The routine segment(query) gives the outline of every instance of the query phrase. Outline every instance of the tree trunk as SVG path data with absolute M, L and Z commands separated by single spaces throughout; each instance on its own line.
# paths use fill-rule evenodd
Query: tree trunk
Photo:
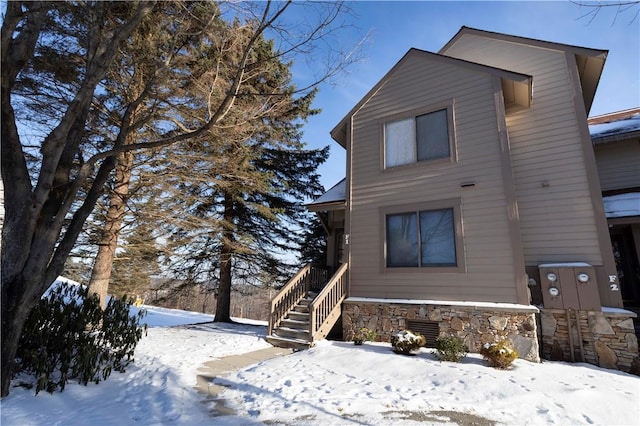
M 14 308 L 21 309 L 17 306 L 4 302 L 5 298 L 3 294 L 2 302 L 1 321 L 2 344 L 1 351 L 1 380 L 0 397 L 6 397 L 9 393 L 9 388 L 13 371 L 19 340 L 27 316 L 18 312 L 14 312 Z
M 233 220 L 234 219 L 233 198 L 230 193 L 225 192 L 224 197 L 224 216 L 222 238 L 222 243 L 220 257 L 220 276 L 214 322 L 232 322 L 230 314 L 231 296 L 232 270 L 233 243 L 234 239 Z
M 106 300 L 117 243 L 125 212 L 133 163 L 134 156 L 132 152 L 125 152 L 118 155 L 118 162 L 115 172 L 115 186 L 110 195 L 110 200 L 105 222 L 98 245 L 98 252 L 95 259 L 89 284 L 89 290 L 98 295 L 103 309 L 106 307 Z
M 3 282 L 0 317 L 1 316 L 2 345 L 0 350 L 1 354 L 1 376 L 0 397 L 6 397 L 9 393 L 9 389 L 14 368 L 17 349 L 24 325 L 34 304 L 28 301 L 35 298 L 28 292 L 34 287 L 34 283 L 28 283 L 21 277 L 16 277 L 10 282 Z M 35 296 L 36 301 L 40 296 Z

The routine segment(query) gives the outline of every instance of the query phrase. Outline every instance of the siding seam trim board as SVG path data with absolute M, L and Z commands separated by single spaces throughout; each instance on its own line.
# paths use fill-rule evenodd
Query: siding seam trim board
M 580 78 L 575 54 L 566 51 L 565 57 L 569 79 L 572 85 L 576 117 L 581 139 L 581 144 L 586 171 L 588 186 L 591 194 L 594 223 L 600 250 L 601 261 L 605 274 L 610 277 L 615 276 L 618 283 L 617 270 L 613 256 L 610 237 L 604 207 L 593 146 L 588 127 L 588 115 L 582 94 Z M 615 307 L 623 307 L 622 297 L 619 291 L 615 293 L 609 290 L 609 283 L 598 280 L 598 287 L 603 306 L 609 302 Z
M 502 92 L 502 83 L 496 78 L 493 79 L 496 123 L 499 137 L 500 149 L 500 154 L 503 182 L 503 189 L 506 200 L 505 205 L 510 237 L 512 246 L 514 279 L 516 288 L 516 294 L 517 302 L 521 304 L 526 304 L 530 303 L 529 297 L 527 293 L 527 283 L 523 250 L 520 233 L 520 228 L 518 208 L 516 193 L 515 183 L 511 161 L 510 145 L 506 123 L 506 114 L 504 104 L 504 96 Z

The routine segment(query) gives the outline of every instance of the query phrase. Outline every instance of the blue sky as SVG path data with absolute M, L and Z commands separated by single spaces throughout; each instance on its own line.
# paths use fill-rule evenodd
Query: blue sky
M 352 4 L 354 15 L 348 19 L 358 30 L 344 33 L 343 43 L 354 44 L 367 33 L 368 37 L 361 53 L 363 60 L 349 67 L 348 74 L 342 76 L 332 85 L 322 85 L 313 106 L 323 110 L 319 115 L 311 118 L 305 126 L 304 139 L 311 148 L 331 145 L 330 159 L 321 168 L 322 182 L 327 189 L 345 176 L 345 154 L 343 149 L 330 138 L 329 132 L 411 47 L 436 52 L 463 26 L 573 45 L 610 50 L 591 111 L 591 116 L 640 106 L 640 16 L 631 22 L 640 5 L 616 15 L 616 7 L 604 7 L 591 23 L 588 17 L 580 18 L 589 11 L 569 1 L 557 2 L 523 2 L 519 1 L 485 2 L 481 1 L 471 2 L 399 2 L 357 1 Z

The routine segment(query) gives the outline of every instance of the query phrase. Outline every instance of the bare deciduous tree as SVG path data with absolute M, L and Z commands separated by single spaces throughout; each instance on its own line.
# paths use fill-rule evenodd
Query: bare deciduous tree
M 619 17 L 623 15 L 630 16 L 629 25 L 636 21 L 640 13 L 640 1 L 634 0 L 598 1 L 576 1 L 572 0 L 572 3 L 587 11 L 578 18 L 581 19 L 586 19 L 590 25 L 600 14 L 603 10 L 612 9 L 615 11 L 611 24 L 614 25 Z

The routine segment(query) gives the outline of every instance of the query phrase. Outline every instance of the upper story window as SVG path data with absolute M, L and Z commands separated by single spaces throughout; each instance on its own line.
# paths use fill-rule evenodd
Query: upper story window
M 449 109 L 446 108 L 409 118 L 388 122 L 384 126 L 384 164 L 386 168 L 415 163 L 421 161 L 427 161 L 451 157 L 451 142 Z

